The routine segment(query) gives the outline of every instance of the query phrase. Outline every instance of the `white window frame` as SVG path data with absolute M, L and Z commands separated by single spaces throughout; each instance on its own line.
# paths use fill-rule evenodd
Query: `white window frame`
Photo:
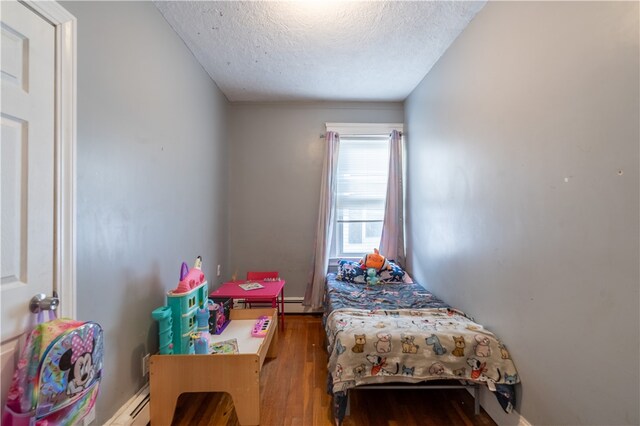
M 331 131 L 338 133 L 341 137 L 347 138 L 351 136 L 388 136 L 394 129 L 403 133 L 403 123 L 346 123 L 326 122 L 326 132 Z M 336 249 L 335 245 L 337 240 L 336 235 L 338 227 L 336 218 L 333 225 L 333 237 L 331 243 L 331 250 L 332 256 L 329 260 L 330 266 L 335 266 L 340 259 L 346 259 L 357 260 L 357 257 L 335 257 Z

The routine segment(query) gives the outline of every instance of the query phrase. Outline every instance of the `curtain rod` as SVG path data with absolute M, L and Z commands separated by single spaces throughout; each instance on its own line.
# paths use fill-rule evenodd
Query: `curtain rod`
M 391 134 L 390 132 L 387 136 L 387 134 L 338 134 L 342 137 L 379 137 L 390 136 Z M 320 134 L 320 138 L 325 138 L 327 134 Z M 403 133 L 404 132 L 399 132 L 402 137 Z

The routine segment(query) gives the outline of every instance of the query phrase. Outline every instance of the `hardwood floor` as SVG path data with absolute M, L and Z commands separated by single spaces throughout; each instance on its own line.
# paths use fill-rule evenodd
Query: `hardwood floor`
M 326 393 L 327 359 L 320 316 L 304 315 L 286 315 L 286 329 L 280 334 L 278 358 L 265 361 L 261 378 L 261 426 L 299 426 L 334 425 L 331 409 L 331 397 Z M 496 425 L 483 409 L 478 417 L 473 414 L 474 399 L 464 389 L 446 390 L 359 390 L 352 392 L 351 413 L 343 422 L 344 426 L 375 425 L 403 426 L 418 425 Z M 231 398 L 223 393 L 205 394 L 183 394 L 179 399 L 172 425 L 218 425 L 234 426 L 239 425 Z

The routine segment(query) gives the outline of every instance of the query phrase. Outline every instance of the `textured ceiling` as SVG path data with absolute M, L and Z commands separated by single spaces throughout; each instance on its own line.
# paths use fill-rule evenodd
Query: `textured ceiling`
M 395 2 L 379 1 L 290 1 L 286 2 L 252 1 L 202 2 L 180 1 L 175 2 L 155 1 L 156 6 L 230 101 L 331 100 L 354 101 L 403 101 L 486 2 L 434 1 Z

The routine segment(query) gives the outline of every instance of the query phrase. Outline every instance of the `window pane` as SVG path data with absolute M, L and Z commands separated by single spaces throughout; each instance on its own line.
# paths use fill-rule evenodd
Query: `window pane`
M 382 222 L 368 222 L 365 226 L 365 235 L 367 238 L 376 237 L 380 238 L 382 231 Z
M 337 254 L 339 256 L 345 255 L 360 256 L 366 252 L 370 252 L 379 245 L 382 228 L 382 221 L 378 222 L 358 222 L 342 223 L 343 227 L 343 238 Z
M 347 244 L 353 245 L 354 244 L 358 244 L 362 243 L 362 227 L 361 223 L 349 223 L 344 225 L 348 233 Z
M 361 255 L 379 245 L 381 234 L 388 176 L 389 147 L 387 137 L 362 137 L 358 138 L 342 137 L 340 143 L 339 156 L 337 168 L 337 200 L 336 220 L 342 224 L 342 232 L 336 238 L 336 255 Z

